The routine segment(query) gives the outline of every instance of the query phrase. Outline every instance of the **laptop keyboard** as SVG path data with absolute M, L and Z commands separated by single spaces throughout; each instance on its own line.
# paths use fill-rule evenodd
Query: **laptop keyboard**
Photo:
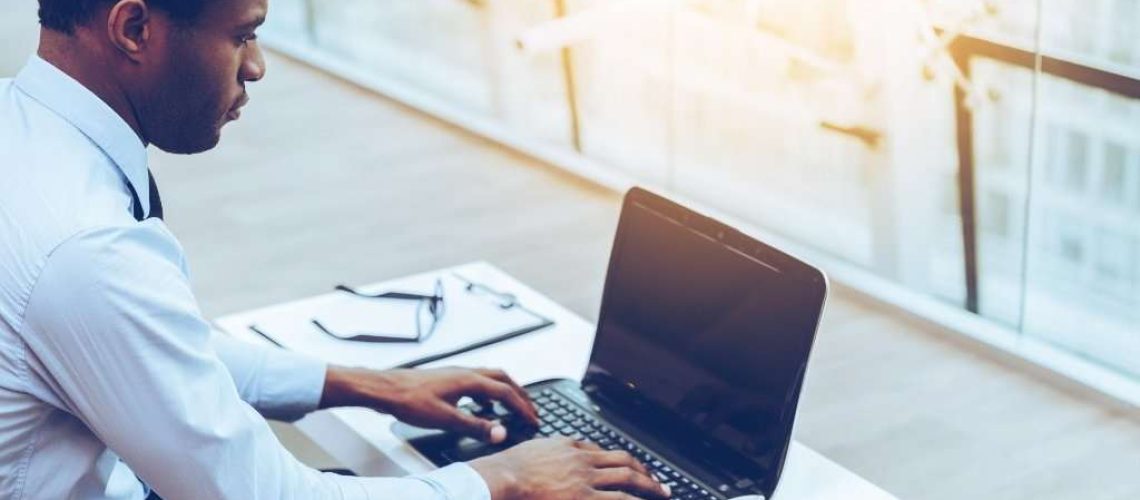
M 643 463 L 658 480 L 670 487 L 673 499 L 684 500 L 696 500 L 715 499 L 720 498 L 707 489 L 697 484 L 689 477 L 667 464 L 640 446 L 625 437 L 604 422 L 596 418 L 554 390 L 542 388 L 531 395 L 539 414 L 540 424 L 534 435 L 544 437 L 566 436 L 572 439 L 593 443 L 606 450 L 624 450 Z M 495 413 L 503 413 L 502 408 L 496 408 Z

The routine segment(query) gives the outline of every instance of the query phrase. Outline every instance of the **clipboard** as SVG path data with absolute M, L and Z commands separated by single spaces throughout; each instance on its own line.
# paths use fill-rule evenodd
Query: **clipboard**
M 320 358 L 332 362 L 375 369 L 410 368 L 444 359 L 545 329 L 556 322 L 526 307 L 508 292 L 496 290 L 454 273 L 419 275 L 387 283 L 384 288 L 366 287 L 360 290 L 369 293 L 382 293 L 386 291 L 419 292 L 431 293 L 437 279 L 442 283 L 447 310 L 439 320 L 433 335 L 423 343 L 379 344 L 342 340 L 317 331 L 311 320 L 330 311 L 345 311 L 343 301 L 359 301 L 363 299 L 340 293 L 330 293 L 305 302 L 305 307 L 293 309 L 289 315 L 276 317 L 249 325 L 249 329 L 280 347 Z M 376 312 L 384 311 L 384 307 L 377 307 Z

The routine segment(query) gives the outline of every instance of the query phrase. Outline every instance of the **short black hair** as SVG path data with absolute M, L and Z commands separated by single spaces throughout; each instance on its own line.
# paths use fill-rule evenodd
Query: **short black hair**
M 109 4 L 113 4 L 116 0 L 39 0 L 39 8 L 38 12 L 40 24 L 45 28 L 73 35 L 76 27 L 88 21 L 99 7 Z M 194 22 L 210 0 L 145 0 L 148 6 L 159 9 L 167 13 L 173 20 L 187 24 Z

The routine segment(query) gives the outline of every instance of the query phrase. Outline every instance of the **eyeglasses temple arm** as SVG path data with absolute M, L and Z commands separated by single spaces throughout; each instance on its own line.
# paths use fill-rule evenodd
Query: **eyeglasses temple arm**
M 431 300 L 438 299 L 438 296 L 425 295 L 399 292 L 389 292 L 377 294 L 366 294 L 344 285 L 336 285 L 335 290 L 344 292 L 361 297 L 370 298 L 382 298 L 408 300 Z

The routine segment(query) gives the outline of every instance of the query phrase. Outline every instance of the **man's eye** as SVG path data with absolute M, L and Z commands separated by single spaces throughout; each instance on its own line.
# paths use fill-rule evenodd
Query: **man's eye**
M 250 34 L 239 37 L 239 39 L 240 43 L 244 45 L 249 43 L 249 42 L 257 39 L 257 35 L 254 33 Z

